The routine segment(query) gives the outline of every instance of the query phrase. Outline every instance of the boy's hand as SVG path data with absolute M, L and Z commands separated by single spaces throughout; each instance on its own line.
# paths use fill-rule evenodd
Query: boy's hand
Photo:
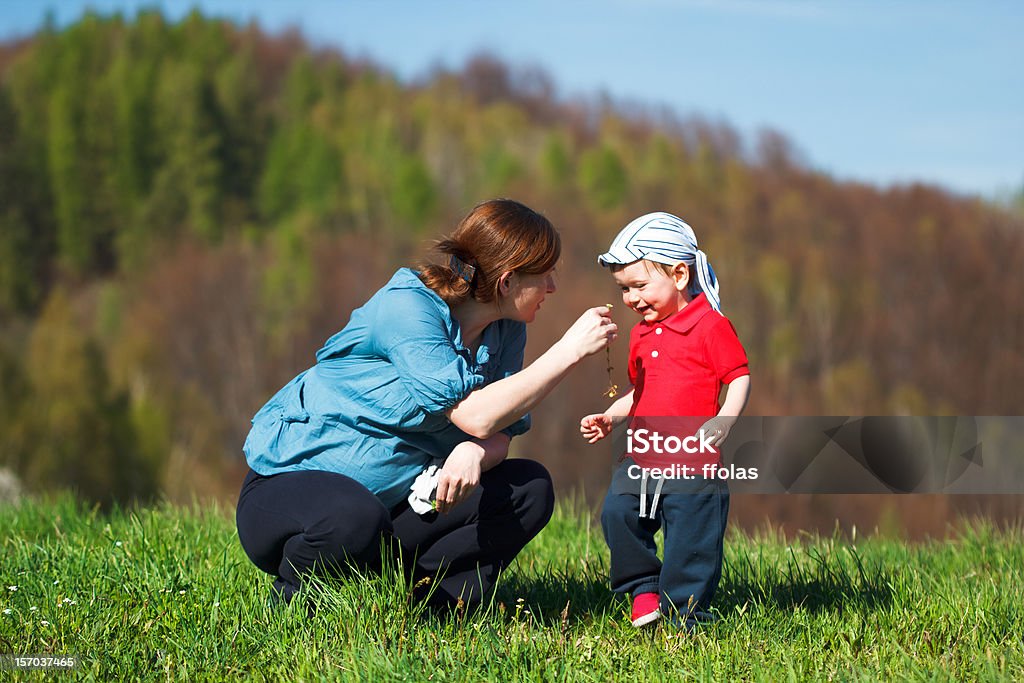
M 614 425 L 612 416 L 605 414 L 591 414 L 581 419 L 580 430 L 583 437 L 589 443 L 595 443 L 604 438 L 610 434 Z
M 717 448 L 726 440 L 732 427 L 736 420 L 736 417 L 722 416 L 716 416 L 703 424 L 700 429 L 704 434 L 708 435 L 708 442 L 713 446 Z
M 745 407 L 750 389 L 750 375 L 745 375 L 736 378 L 728 384 L 725 398 L 722 407 L 717 416 L 707 421 L 701 428 L 710 435 L 712 446 L 717 447 L 725 441 L 732 427 Z

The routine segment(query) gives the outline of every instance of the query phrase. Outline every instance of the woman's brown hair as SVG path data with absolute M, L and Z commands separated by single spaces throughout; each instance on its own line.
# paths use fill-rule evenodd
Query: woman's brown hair
M 449 259 L 439 264 L 428 264 L 421 266 L 419 278 L 451 307 L 471 297 L 483 304 L 497 300 L 499 279 L 504 272 L 541 274 L 552 270 L 560 257 L 561 244 L 559 234 L 543 215 L 518 202 L 508 199 L 494 199 L 478 204 L 460 223 L 453 233 L 437 242 L 434 250 Z

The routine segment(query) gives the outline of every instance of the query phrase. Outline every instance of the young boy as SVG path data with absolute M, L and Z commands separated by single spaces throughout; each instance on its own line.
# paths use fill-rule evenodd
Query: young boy
M 721 314 L 717 279 L 690 226 L 674 215 L 660 212 L 643 215 L 626 226 L 597 261 L 610 269 L 622 292 L 623 302 L 643 318 L 631 331 L 628 374 L 634 388 L 600 414 L 588 415 L 581 420 L 581 434 L 592 444 L 610 434 L 615 424 L 628 419 L 631 425 L 688 425 L 691 434 L 700 426 L 709 443 L 719 447 L 747 402 L 750 384 L 746 354 L 730 321 Z M 690 466 L 691 477 L 674 479 L 672 493 L 660 496 L 665 479 L 638 457 L 627 459 L 617 471 L 602 509 L 602 527 L 611 552 L 611 582 L 613 591 L 632 595 L 632 622 L 637 628 L 654 622 L 664 615 L 678 617 L 689 629 L 712 618 L 709 609 L 721 575 L 723 544 L 729 504 L 728 486 L 713 474 L 719 462 L 717 451 L 708 457 L 678 456 L 674 463 Z M 659 527 L 664 530 L 664 563 L 658 560 L 654 536 Z M 647 479 L 658 479 L 652 504 L 647 508 Z M 728 385 L 724 403 L 718 405 L 722 385 Z M 626 432 L 639 438 L 640 429 Z

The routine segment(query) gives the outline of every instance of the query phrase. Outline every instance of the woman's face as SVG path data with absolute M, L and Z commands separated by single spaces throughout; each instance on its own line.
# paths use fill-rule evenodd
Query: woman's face
M 506 312 L 506 317 L 528 323 L 533 321 L 540 306 L 547 295 L 556 291 L 555 272 L 553 268 L 545 273 L 539 274 L 512 273 L 509 277 L 509 289 L 501 308 Z M 505 301 L 512 305 L 507 306 Z

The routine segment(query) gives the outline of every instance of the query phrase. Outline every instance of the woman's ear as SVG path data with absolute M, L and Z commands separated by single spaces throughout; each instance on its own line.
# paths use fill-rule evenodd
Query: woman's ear
M 689 267 L 684 263 L 680 262 L 673 268 L 672 275 L 677 291 L 686 292 L 690 279 Z
M 511 280 L 514 274 L 512 271 L 506 271 L 498 278 L 498 291 L 500 295 L 504 296 L 508 295 L 511 290 L 512 283 Z

